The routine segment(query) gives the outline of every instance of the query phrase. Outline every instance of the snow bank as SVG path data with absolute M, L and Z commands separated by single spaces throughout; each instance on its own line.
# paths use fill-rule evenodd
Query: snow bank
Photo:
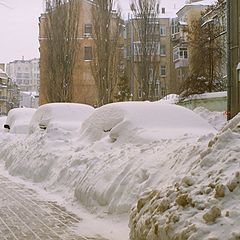
M 223 128 L 227 121 L 227 117 L 225 113 L 223 112 L 218 112 L 214 111 L 214 112 L 208 110 L 208 109 L 202 107 L 198 107 L 193 110 L 193 111 L 203 118 L 203 119 L 207 120 L 209 124 L 215 128 L 215 129 L 219 131 L 220 130 Z
M 21 176 L 39 184 L 48 191 L 61 193 L 67 202 L 75 199 L 100 217 L 111 214 L 128 214 L 134 204 L 130 217 L 130 236 L 131 240 L 178 239 L 225 239 L 234 240 L 240 237 L 239 227 L 240 215 L 239 201 L 240 193 L 240 171 L 239 164 L 240 150 L 240 114 L 227 124 L 225 119 L 220 113 L 210 112 L 202 108 L 195 109 L 195 113 L 185 108 L 169 104 L 140 102 L 110 104 L 97 109 L 82 123 L 82 127 L 77 131 L 69 131 L 61 127 L 47 127 L 46 131 L 40 131 L 37 126 L 31 135 L 17 135 L 1 133 L 0 150 L 0 157 L 11 174 Z M 40 119 L 35 121 L 35 127 L 40 123 Z M 210 124 L 217 129 L 223 129 L 218 133 Z M 66 124 L 72 125 L 67 119 Z
M 22 134 L 28 134 L 29 132 L 29 125 L 32 117 L 36 110 L 37 109 L 29 108 L 14 108 L 16 109 L 11 109 L 8 114 L 6 121 L 6 124 L 9 125 L 10 129 L 9 133 Z
M 74 198 L 94 212 L 107 213 L 127 213 L 143 192 L 147 190 L 172 181 L 178 176 L 187 173 L 192 163 L 189 159 L 193 158 L 192 151 L 197 152 L 207 144 L 207 140 L 216 132 L 207 122 L 191 111 L 182 107 L 169 104 L 138 102 L 110 104 L 97 109 L 83 122 L 81 130 L 71 132 L 61 128 L 49 128 L 45 131 L 37 130 L 32 134 L 24 138 L 8 138 L 5 142 L 0 144 L 0 155 L 11 175 L 18 175 L 39 183 L 47 190 L 62 192 L 67 200 Z
M 40 125 L 43 128 L 62 128 L 68 130 L 73 130 L 77 129 L 81 127 L 81 123 L 94 111 L 94 108 L 88 105 L 83 104 L 71 103 L 49 103 L 51 104 L 46 104 L 39 107 L 33 117 L 30 124 L 30 132 L 32 133 L 38 129 Z
M 182 239 L 218 239 L 235 240 L 240 238 L 240 227 L 239 229 L 240 213 L 239 201 L 240 193 L 240 174 L 239 161 L 240 153 L 239 149 L 240 141 L 240 113 L 223 128 L 221 132 L 208 143 L 208 147 L 199 151 L 192 150 L 192 156 L 187 157 L 191 164 L 182 166 L 186 171 L 186 174 L 180 174 L 178 179 L 174 179 L 166 185 L 159 185 L 159 187 L 144 194 L 138 201 L 136 205 L 132 210 L 129 224 L 131 231 L 130 236 L 131 240 L 142 240 L 165 239 L 163 240 Z
M 179 101 L 179 95 L 175 94 L 170 94 L 166 96 L 160 100 L 159 101 L 159 102 L 164 103 L 177 104 Z

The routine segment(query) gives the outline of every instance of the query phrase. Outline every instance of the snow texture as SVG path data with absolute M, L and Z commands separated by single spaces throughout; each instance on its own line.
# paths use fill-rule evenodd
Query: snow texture
M 20 134 L 25 134 L 29 133 L 29 124 L 31 120 L 34 113 L 35 113 L 36 109 L 30 108 L 15 108 L 11 110 L 10 110 L 7 117 L 6 121 L 6 125 L 9 125 L 10 129 L 9 133 Z
M 223 113 L 210 112 L 200 107 L 194 111 L 172 104 L 156 102 L 131 102 L 109 104 L 94 110 L 90 116 L 84 121 L 80 120 L 79 130 L 70 131 L 62 127 L 53 127 L 43 130 L 36 128 L 32 134 L 26 135 L 17 135 L 2 133 L 2 140 L 0 144 L 0 156 L 10 174 L 21 176 L 31 181 L 38 183 L 49 192 L 62 194 L 67 202 L 75 199 L 93 213 L 101 217 L 130 214 L 130 240 L 150 239 L 239 239 L 239 223 L 240 209 L 237 204 L 240 192 L 239 183 L 239 174 L 240 114 L 225 126 L 226 120 Z

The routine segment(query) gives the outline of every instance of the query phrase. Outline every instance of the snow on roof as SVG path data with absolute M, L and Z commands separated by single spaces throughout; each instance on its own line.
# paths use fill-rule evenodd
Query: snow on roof
M 187 5 L 202 5 L 207 6 L 212 5 L 216 3 L 216 0 L 201 0 L 203 1 L 194 2 L 190 4 Z
M 0 70 L 0 78 L 4 79 L 8 79 L 8 74 L 7 76 L 6 72 L 1 69 Z
M 220 91 L 222 92 L 218 92 L 206 93 L 193 95 L 187 98 L 186 100 L 193 99 L 205 99 L 214 98 L 218 98 L 227 97 L 227 91 Z

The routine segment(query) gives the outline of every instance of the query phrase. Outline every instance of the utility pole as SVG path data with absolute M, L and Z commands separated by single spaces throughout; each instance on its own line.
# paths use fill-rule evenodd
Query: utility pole
M 240 48 L 240 19 L 240 4 L 239 0 L 227 0 L 227 25 L 228 47 L 228 102 L 228 120 L 232 118 L 240 112 L 240 52 L 239 54 Z

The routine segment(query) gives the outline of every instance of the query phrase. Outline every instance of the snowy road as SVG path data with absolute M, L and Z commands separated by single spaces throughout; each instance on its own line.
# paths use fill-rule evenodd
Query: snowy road
M 49 239 L 60 240 L 81 240 L 94 239 L 80 236 L 76 233 L 76 226 L 81 220 L 80 218 L 72 213 L 68 212 L 63 208 L 52 202 L 41 200 L 37 193 L 32 190 L 25 187 L 19 183 L 15 183 L 5 177 L 0 175 L 0 239 L 3 240 L 45 240 Z

